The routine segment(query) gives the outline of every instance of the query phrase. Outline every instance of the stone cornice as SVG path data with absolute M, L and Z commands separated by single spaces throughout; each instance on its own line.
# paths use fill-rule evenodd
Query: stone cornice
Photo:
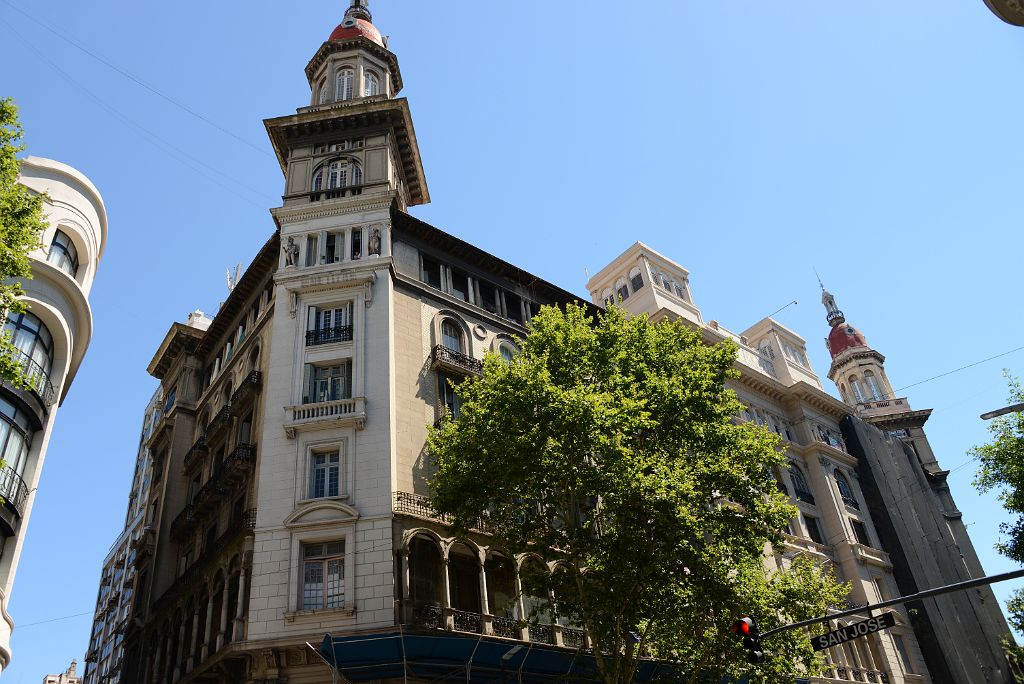
M 323 203 L 299 206 L 284 206 L 271 209 L 271 213 L 280 228 L 281 224 L 301 222 L 330 217 L 354 214 L 382 209 L 389 210 L 396 198 L 395 192 L 390 192 L 384 195 L 354 198 L 346 198 L 342 200 L 328 200 Z
M 833 361 L 828 372 L 827 377 L 835 383 L 835 376 L 840 368 L 855 360 L 864 359 L 872 359 L 878 361 L 880 365 L 885 363 L 885 356 L 872 349 L 866 349 L 862 350 L 854 349 L 844 351 L 837 357 Z
M 888 431 L 901 428 L 912 427 L 922 427 L 932 413 L 932 409 L 925 409 L 875 416 L 863 416 L 862 419 L 883 431 Z
M 404 86 L 396 54 L 361 35 L 343 40 L 325 41 L 317 51 L 305 68 L 305 72 L 309 85 L 313 86 L 314 80 L 323 63 L 332 55 L 339 52 L 362 50 L 375 56 L 388 64 L 392 77 L 393 92 L 400 92 Z

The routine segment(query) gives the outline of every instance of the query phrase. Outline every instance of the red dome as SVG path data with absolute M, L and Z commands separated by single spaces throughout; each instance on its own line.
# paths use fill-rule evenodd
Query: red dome
M 852 326 L 845 323 L 834 326 L 828 337 L 828 347 L 833 359 L 847 349 L 858 347 L 868 347 L 866 339 L 862 333 Z
M 365 37 L 383 47 L 384 43 L 382 36 L 377 28 L 371 22 L 364 19 L 355 19 L 348 16 L 333 32 L 330 36 L 329 41 L 337 41 L 349 39 L 361 36 Z

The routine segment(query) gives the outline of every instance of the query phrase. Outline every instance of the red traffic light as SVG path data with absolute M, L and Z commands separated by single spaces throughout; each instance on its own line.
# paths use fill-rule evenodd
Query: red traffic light
M 740 636 L 749 636 L 755 631 L 753 618 L 748 617 L 744 617 L 734 623 L 731 628 L 732 632 Z

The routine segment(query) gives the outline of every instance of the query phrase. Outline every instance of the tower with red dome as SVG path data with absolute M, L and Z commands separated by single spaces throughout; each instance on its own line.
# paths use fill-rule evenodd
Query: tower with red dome
M 822 287 L 822 301 L 827 313 L 827 321 L 832 329 L 825 341 L 833 361 L 827 375 L 836 385 L 844 402 L 857 407 L 859 413 L 894 407 L 894 404 L 884 405 L 894 398 L 893 391 L 885 372 L 884 365 L 885 357 L 870 347 L 863 333 L 847 322 L 843 313 L 836 304 L 834 296 Z

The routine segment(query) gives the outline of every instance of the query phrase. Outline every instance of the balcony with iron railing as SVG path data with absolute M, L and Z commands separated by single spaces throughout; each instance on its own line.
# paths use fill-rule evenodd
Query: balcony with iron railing
M 29 488 L 19 474 L 13 469 L 5 465 L 0 470 L 0 495 L 3 499 L 4 504 L 15 512 L 19 518 L 24 516 L 26 503 L 30 493 Z
M 239 405 L 256 394 L 262 385 L 262 372 L 253 369 L 244 379 L 235 390 L 231 397 L 231 405 Z
M 23 383 L 23 388 L 7 383 L 15 390 L 27 389 L 40 401 L 45 408 L 51 407 L 56 402 L 56 392 L 49 378 L 48 372 L 38 363 L 23 351 L 17 349 L 11 352 L 12 359 L 20 365 L 20 378 Z
M 435 511 L 431 504 L 429 497 L 402 491 L 394 491 L 393 509 L 395 514 L 404 515 L 437 522 L 447 525 L 451 524 L 451 518 Z M 485 519 L 481 517 L 475 521 L 472 530 L 484 533 L 489 533 L 490 529 Z
M 491 636 L 525 642 L 552 645 L 579 650 L 589 648 L 585 630 L 547 623 L 531 623 L 508 616 L 495 615 L 444 607 L 435 602 L 408 602 L 401 622 L 408 627 L 432 630 L 440 630 Z
M 353 338 L 353 326 L 348 325 L 346 326 L 338 326 L 307 331 L 306 336 L 306 346 L 316 346 L 335 343 L 347 342 L 351 342 Z
M 187 473 L 193 470 L 198 466 L 209 451 L 206 441 L 205 434 L 200 436 L 194 444 L 186 453 L 183 460 L 183 470 Z
M 480 360 L 470 356 L 464 353 L 450 348 L 444 345 L 438 345 L 433 348 L 432 355 L 433 360 L 436 365 L 461 373 L 470 374 L 481 374 L 483 371 L 484 363 Z
M 231 423 L 233 413 L 230 404 L 223 407 L 213 418 L 205 429 L 204 436 L 207 442 L 214 438 L 229 427 Z
M 190 533 L 194 531 L 198 523 L 198 519 L 194 505 L 189 502 L 184 508 L 175 518 L 171 524 L 169 532 L 170 539 L 173 541 L 179 541 L 187 537 Z

